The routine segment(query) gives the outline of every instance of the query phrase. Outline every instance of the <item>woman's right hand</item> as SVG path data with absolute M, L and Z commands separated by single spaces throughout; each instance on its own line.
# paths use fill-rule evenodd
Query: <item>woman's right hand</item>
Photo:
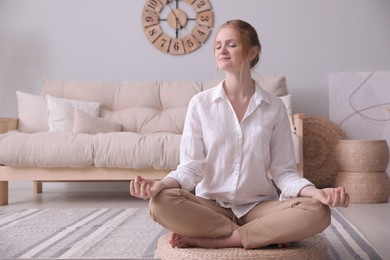
M 160 182 L 162 181 L 158 181 L 151 179 L 145 179 L 139 176 L 138 175 L 135 179 L 130 182 L 130 194 L 133 196 L 144 199 L 148 199 L 154 196 L 160 192 L 163 188 L 164 184 Z

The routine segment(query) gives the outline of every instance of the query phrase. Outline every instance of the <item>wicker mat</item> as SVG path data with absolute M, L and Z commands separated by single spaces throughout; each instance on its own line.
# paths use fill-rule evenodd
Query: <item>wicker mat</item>
M 59 209 L 28 209 L 18 210 L 0 209 L 0 259 L 153 259 L 158 239 L 168 231 L 150 220 L 147 209 L 71 209 L 61 208 Z M 337 211 L 333 209 L 332 223 L 322 234 L 329 242 L 329 259 L 382 259 L 379 255 L 356 228 Z

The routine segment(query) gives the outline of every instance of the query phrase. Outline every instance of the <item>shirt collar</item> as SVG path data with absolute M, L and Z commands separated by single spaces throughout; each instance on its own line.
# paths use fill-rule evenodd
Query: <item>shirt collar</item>
M 263 101 L 270 104 L 269 95 L 256 81 L 255 84 L 255 92 L 253 96 L 253 100 L 256 107 L 257 106 Z M 220 99 L 224 99 L 227 98 L 226 94 L 224 90 L 223 85 L 224 80 L 223 80 L 214 88 L 214 92 L 212 96 L 212 101 L 216 101 Z
M 212 97 L 212 101 L 216 101 L 220 99 L 225 99 L 226 97 L 226 95 L 223 88 L 223 82 L 225 81 L 221 81 L 214 89 Z

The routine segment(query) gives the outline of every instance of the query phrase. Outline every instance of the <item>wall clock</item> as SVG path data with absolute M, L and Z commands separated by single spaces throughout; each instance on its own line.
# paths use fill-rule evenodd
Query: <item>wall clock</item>
M 144 6 L 142 17 L 142 21 L 144 32 L 151 43 L 162 52 L 174 55 L 181 55 L 190 53 L 197 49 L 206 41 L 210 34 L 213 22 L 213 14 L 211 6 L 208 0 L 147 0 Z

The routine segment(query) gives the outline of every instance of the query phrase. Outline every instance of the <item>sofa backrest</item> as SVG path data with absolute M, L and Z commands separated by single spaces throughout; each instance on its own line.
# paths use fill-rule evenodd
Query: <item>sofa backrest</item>
M 181 134 L 183 130 L 185 116 L 189 100 L 197 93 L 203 90 L 202 88 L 203 84 L 191 81 L 155 82 L 143 82 L 127 81 L 120 83 L 111 83 L 99 81 L 68 81 L 46 80 L 43 85 L 41 94 L 62 98 L 97 102 L 101 104 L 100 113 L 100 117 L 122 124 L 122 131 L 136 132 L 143 134 L 158 132 L 168 132 Z
M 190 81 L 174 81 L 170 82 L 166 81 L 138 81 L 127 81 L 119 83 L 112 83 L 104 81 L 94 81 L 90 80 L 72 81 L 44 80 L 41 95 L 48 95 L 60 98 L 96 102 L 100 103 L 100 117 L 104 118 L 122 125 L 122 131 L 146 134 L 158 132 L 168 132 L 178 134 L 182 133 L 188 104 L 191 98 L 196 94 L 202 91 L 218 84 L 218 81 L 212 81 L 205 83 Z M 257 80 L 264 89 L 278 96 L 287 94 L 287 90 L 285 77 L 273 76 L 262 77 L 254 76 L 255 80 Z

